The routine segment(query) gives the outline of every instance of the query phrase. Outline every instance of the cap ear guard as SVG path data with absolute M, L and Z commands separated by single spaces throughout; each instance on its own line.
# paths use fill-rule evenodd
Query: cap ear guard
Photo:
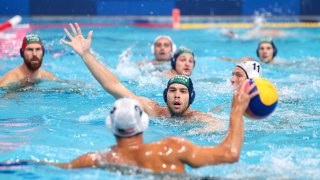
M 192 91 L 190 95 L 189 104 L 192 104 L 193 103 L 195 99 L 195 94 L 196 96 L 195 91 Z
M 165 88 L 163 92 L 163 98 L 165 103 L 167 103 L 167 96 L 168 88 Z
M 196 95 L 194 90 L 192 81 L 190 81 L 190 86 L 192 87 L 192 91 L 190 92 L 189 93 L 189 105 L 193 103 L 195 99 L 195 95 Z
M 112 130 L 113 130 L 112 126 L 110 125 L 114 123 L 110 122 L 112 121 L 111 116 L 112 115 L 113 115 L 116 109 L 114 106 L 113 108 L 110 112 L 106 119 L 106 125 L 108 129 L 114 133 Z
M 22 48 L 20 48 L 20 55 L 23 59 L 24 55 L 23 52 L 24 54 L 24 52 Z
M 149 124 L 149 118 L 147 114 L 139 108 L 141 113 L 141 118 L 139 123 L 140 125 L 140 132 L 143 132 L 148 128 Z
M 174 55 L 170 60 L 171 66 L 173 70 L 176 70 L 176 59 Z
M 277 47 L 273 44 L 275 43 L 272 43 L 274 50 L 273 58 L 274 57 L 277 55 Z

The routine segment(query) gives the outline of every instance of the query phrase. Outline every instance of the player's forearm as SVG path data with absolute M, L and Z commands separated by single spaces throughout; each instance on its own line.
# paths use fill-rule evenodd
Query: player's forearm
M 54 166 L 66 169 L 71 169 L 72 168 L 71 164 L 67 163 L 58 163 L 60 164 L 56 163 L 53 163 L 41 162 L 42 164 L 51 165 L 49 166 Z
M 243 126 L 243 110 L 240 109 L 236 107 L 232 107 L 231 113 L 230 116 L 230 124 L 228 134 L 227 136 L 222 143 L 223 145 L 224 146 L 229 149 L 230 153 L 235 157 L 239 157 L 240 155 L 241 150 L 243 142 L 244 131 Z

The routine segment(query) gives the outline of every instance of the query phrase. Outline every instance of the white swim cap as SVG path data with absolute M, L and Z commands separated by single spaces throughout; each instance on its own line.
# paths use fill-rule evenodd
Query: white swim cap
M 140 105 L 136 100 L 129 98 L 122 98 L 117 100 L 114 104 L 113 108 L 110 112 L 106 119 L 106 126 L 116 135 L 122 137 L 130 137 L 135 135 L 144 131 L 148 128 L 149 120 L 148 116 L 143 110 Z
M 255 61 L 244 61 L 246 62 L 242 62 L 238 64 L 237 63 L 237 67 L 241 67 L 239 68 L 243 69 L 247 76 L 247 78 L 253 78 L 262 77 L 262 69 L 259 63 Z
M 153 55 L 154 53 L 154 46 L 157 41 L 162 38 L 168 39 L 171 43 L 172 45 L 172 56 L 173 54 L 176 50 L 177 49 L 175 44 L 170 36 L 164 35 L 160 35 L 156 37 L 152 45 L 151 46 L 151 51 Z

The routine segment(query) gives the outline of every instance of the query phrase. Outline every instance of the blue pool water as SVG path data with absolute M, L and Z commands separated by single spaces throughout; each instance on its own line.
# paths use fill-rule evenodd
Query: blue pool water
M 86 152 L 105 149 L 116 142 L 113 136 L 106 128 L 104 122 L 106 114 L 110 111 L 114 98 L 104 91 L 91 75 L 79 57 L 68 47 L 58 41 L 65 36 L 62 28 L 43 28 L 34 30 L 42 37 L 46 51 L 43 67 L 63 80 L 69 80 L 73 83 L 42 82 L 31 87 L 18 89 L 0 89 L 0 162 L 9 160 L 34 159 L 56 162 L 67 162 Z M 320 82 L 320 58 L 319 51 L 320 43 L 320 28 L 292 28 L 290 29 L 278 29 L 291 35 L 274 39 L 279 51 L 275 65 L 263 65 L 263 76 L 273 82 L 278 89 L 279 97 L 278 107 L 270 117 L 257 121 L 245 119 L 245 139 L 239 162 L 232 164 L 225 164 L 194 169 L 187 167 L 188 175 L 198 177 L 239 178 L 304 179 L 315 179 L 320 176 L 320 98 L 319 94 Z M 111 26 L 109 27 L 84 27 L 82 31 L 85 35 L 90 29 L 94 30 L 92 48 L 101 62 L 112 70 L 128 88 L 139 95 L 153 99 L 163 106 L 162 92 L 167 80 L 152 75 L 153 67 L 138 68 L 133 62 L 137 61 L 151 59 L 150 44 L 156 36 L 163 34 L 172 36 L 178 46 L 184 45 L 194 50 L 196 57 L 196 68 L 192 76 L 197 96 L 192 108 L 210 113 L 228 125 L 232 94 L 229 79 L 235 64 L 218 59 L 222 56 L 238 58 L 245 56 L 254 57 L 258 39 L 241 40 L 229 39 L 221 35 L 221 29 L 174 30 L 165 28 L 158 29 L 127 26 Z M 144 175 L 139 174 L 123 175 L 117 171 L 98 169 L 67 170 L 43 165 L 30 165 L 0 166 L 0 179 L 97 179 L 108 178 L 150 179 L 157 178 L 150 174 Z M 170 120 L 151 118 L 150 128 L 144 133 L 145 142 L 156 141 L 167 136 L 181 136 L 201 145 L 216 145 L 225 137 L 226 130 L 208 134 L 182 135 L 195 128 L 199 128 L 198 124 L 187 124 Z M 2 57 L 0 69 L 1 76 L 9 70 L 21 64 L 21 57 Z M 220 111 L 208 112 L 217 107 L 221 107 Z M 238 33 L 243 33 L 246 29 L 235 29 Z M 56 58 L 52 57 L 57 54 L 63 54 Z M 45 23 L 57 23 L 49 21 Z

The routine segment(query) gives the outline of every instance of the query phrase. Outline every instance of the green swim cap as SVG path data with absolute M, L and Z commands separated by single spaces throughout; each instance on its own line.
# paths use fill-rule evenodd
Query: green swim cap
M 271 38 L 262 38 L 264 39 L 260 39 L 259 44 L 264 43 L 274 44 L 273 43 L 273 39 Z
M 170 79 L 167 86 L 169 86 L 174 83 L 178 83 L 184 85 L 189 88 L 190 82 L 190 78 L 188 76 L 182 75 L 178 75 Z
M 26 46 L 31 43 L 37 43 L 41 45 L 42 47 L 42 42 L 40 38 L 37 34 L 29 34 L 25 36 L 22 42 L 22 47 L 21 45 L 22 50 L 25 50 Z

